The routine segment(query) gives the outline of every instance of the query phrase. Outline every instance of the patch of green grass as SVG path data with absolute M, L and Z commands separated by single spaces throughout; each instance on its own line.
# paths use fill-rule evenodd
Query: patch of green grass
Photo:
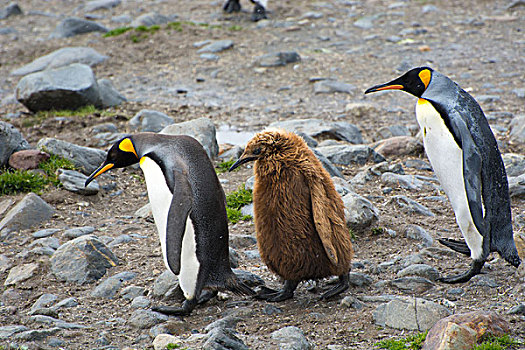
M 114 115 L 116 113 L 97 109 L 97 108 L 92 105 L 88 105 L 75 110 L 58 110 L 40 111 L 24 119 L 22 123 L 22 127 L 29 127 L 34 126 L 40 124 L 45 120 L 54 117 L 70 117 L 75 116 L 84 117 L 90 115 L 98 115 L 106 117 Z
M 379 349 L 396 350 L 417 350 L 422 349 L 423 344 L 426 338 L 428 331 L 426 332 L 420 333 L 413 335 L 407 337 L 402 339 L 389 339 L 383 340 L 375 344 Z
M 250 220 L 251 216 L 249 215 L 243 216 L 240 210 L 242 206 L 252 203 L 253 199 L 251 190 L 246 190 L 242 184 L 238 190 L 226 195 L 226 199 L 228 220 L 232 223 L 236 223 L 241 220 Z
M 43 174 L 34 171 L 24 170 L 7 170 L 0 174 L 0 195 L 8 195 L 12 194 L 33 192 L 39 194 L 50 185 L 59 186 L 60 182 L 56 173 L 57 169 L 76 169 L 72 162 L 68 160 L 53 154 L 51 154 L 51 158 L 46 161 L 39 164 L 39 168 L 45 173 Z
M 241 26 L 237 25 L 233 25 L 229 27 L 228 26 L 228 30 L 233 31 L 241 31 L 243 28 Z
M 33 192 L 39 194 L 51 182 L 46 177 L 41 174 L 29 171 L 14 170 L 14 171 L 9 170 L 0 174 L 0 195 L 7 195 L 21 193 Z
M 504 335 L 500 337 L 496 337 L 491 335 L 484 338 L 482 342 L 471 349 L 474 350 L 507 350 L 518 349 L 524 344 L 512 338 L 508 335 Z
M 374 227 L 373 229 L 372 227 L 371 233 L 374 235 L 379 235 L 383 233 L 384 232 L 384 228 L 380 227 Z
M 133 29 L 133 27 L 129 27 L 125 26 L 127 27 L 122 27 L 116 28 L 107 32 L 102 36 L 104 37 L 108 37 L 117 36 L 125 33 L 128 31 Z
M 168 350 L 179 349 L 181 348 L 181 345 L 180 344 L 168 343 L 165 348 Z
M 167 28 L 170 29 L 180 32 L 183 30 L 181 22 L 171 22 L 167 24 Z
M 158 25 L 146 26 L 142 25 L 135 28 L 136 33 L 137 32 L 142 32 L 153 33 L 157 32 L 160 28 L 160 26 Z
M 235 160 L 227 160 L 229 161 L 224 161 L 218 164 L 215 169 L 217 174 L 228 172 L 229 168 L 235 163 Z M 233 170 L 236 171 L 237 169 Z
M 49 180 L 53 185 L 58 186 L 59 184 L 58 176 L 56 173 L 58 169 L 76 170 L 76 168 L 73 163 L 69 160 L 61 157 L 54 154 L 50 153 L 50 158 L 46 161 L 39 164 L 39 169 L 42 169 L 46 174 Z

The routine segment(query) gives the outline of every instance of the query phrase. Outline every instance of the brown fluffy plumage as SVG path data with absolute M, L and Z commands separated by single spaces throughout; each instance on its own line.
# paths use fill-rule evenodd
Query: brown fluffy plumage
M 335 275 L 340 276 L 348 274 L 353 253 L 349 232 L 345 224 L 343 203 L 329 175 L 320 162 L 302 138 L 293 133 L 280 130 L 263 132 L 256 135 L 249 141 L 243 154 L 236 164 L 241 164 L 250 160 L 254 160 L 255 185 L 253 193 L 255 222 L 258 245 L 262 259 L 271 271 L 288 281 L 298 282 L 310 279 L 316 279 Z

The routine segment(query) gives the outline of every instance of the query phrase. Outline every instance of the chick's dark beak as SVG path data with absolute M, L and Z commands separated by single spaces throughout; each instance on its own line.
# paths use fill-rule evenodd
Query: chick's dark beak
M 245 157 L 241 156 L 230 168 L 229 170 L 230 172 L 232 171 L 241 165 L 250 161 L 256 160 L 258 158 L 253 156 L 249 157 Z
M 379 91 L 388 90 L 403 90 L 405 87 L 398 78 L 388 83 L 387 83 L 374 86 L 366 90 L 365 93 L 366 94 Z
M 103 163 L 100 167 L 95 170 L 87 179 L 85 183 L 85 187 L 87 187 L 92 180 L 93 180 L 101 174 L 114 167 L 114 164 L 112 163 Z

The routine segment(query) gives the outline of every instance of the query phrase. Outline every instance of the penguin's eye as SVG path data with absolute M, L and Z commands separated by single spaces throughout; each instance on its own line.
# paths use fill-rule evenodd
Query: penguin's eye
M 261 148 L 257 148 L 253 150 L 252 154 L 255 155 L 259 155 L 261 152 Z

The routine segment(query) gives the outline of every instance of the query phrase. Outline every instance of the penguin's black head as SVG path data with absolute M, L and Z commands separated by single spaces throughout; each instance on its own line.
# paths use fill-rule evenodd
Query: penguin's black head
M 233 164 L 229 170 L 230 171 L 247 162 L 266 158 L 267 159 L 271 157 L 285 156 L 291 147 L 291 142 L 287 132 L 283 130 L 268 130 L 257 134 L 248 142 L 243 153 L 236 163 Z
M 108 151 L 106 159 L 103 164 L 92 173 L 85 182 L 85 187 L 94 179 L 101 174 L 112 168 L 120 168 L 128 166 L 139 162 L 139 158 L 135 149 L 132 139 L 129 137 L 125 137 L 114 144 Z
M 407 92 L 417 97 L 421 97 L 424 92 L 430 83 L 432 76 L 433 69 L 426 67 L 418 67 L 420 68 L 415 68 L 407 72 L 403 75 L 385 84 L 377 85 L 366 90 L 365 93 L 366 94 L 373 92 L 387 90 L 402 90 Z

